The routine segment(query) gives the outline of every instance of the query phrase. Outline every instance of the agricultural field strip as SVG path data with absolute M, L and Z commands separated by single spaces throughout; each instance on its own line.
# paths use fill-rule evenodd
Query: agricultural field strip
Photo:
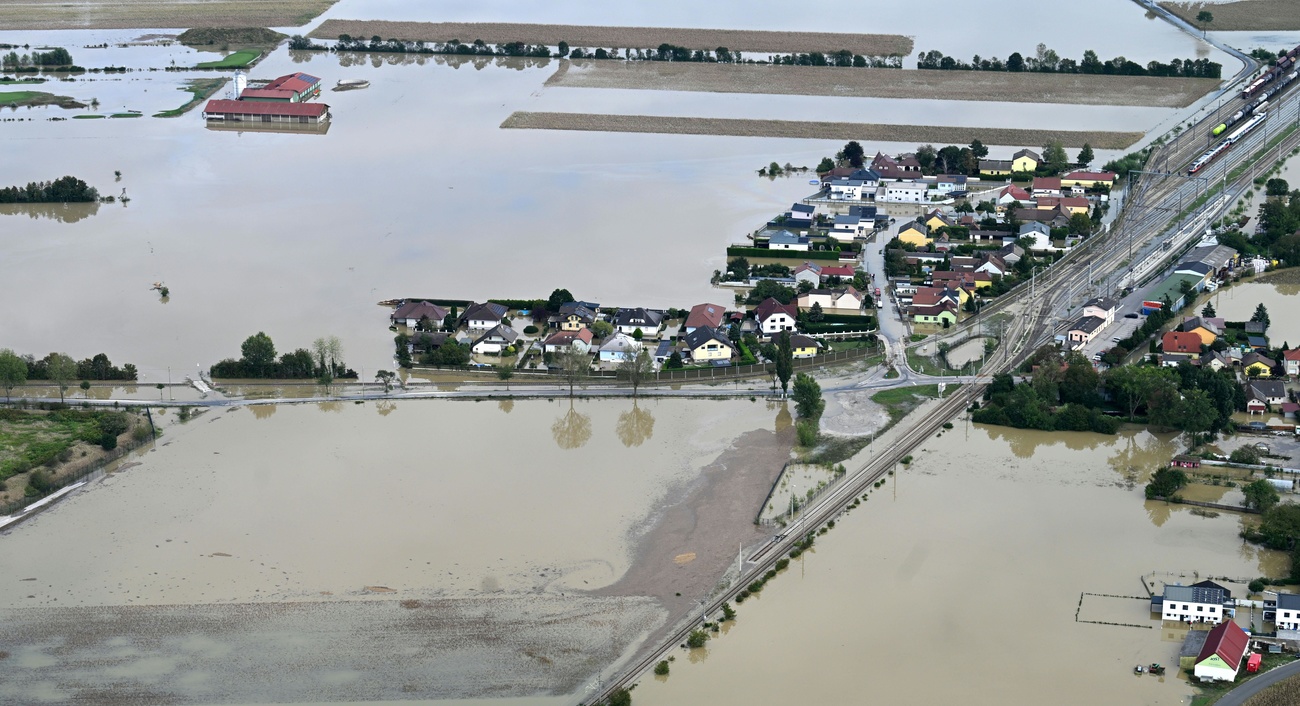
M 625 62 L 592 60 L 565 64 L 546 82 L 547 86 L 733 93 L 1055 103 L 1059 104 L 1185 107 L 1217 87 L 1218 79 L 1058 74 L 750 65 L 673 62 Z
M 518 42 L 556 46 L 562 41 L 574 47 L 651 49 L 667 43 L 694 49 L 713 51 L 721 46 L 733 51 L 789 53 L 823 52 L 832 53 L 844 50 L 867 56 L 905 56 L 911 53 L 913 44 L 909 37 L 898 35 L 671 28 L 594 26 L 507 23 L 409 22 L 347 20 L 330 19 L 324 22 L 308 36 L 320 39 L 335 39 L 342 34 L 365 38 L 376 37 L 409 41 L 446 42 L 453 40 L 469 43 L 480 39 L 489 44 Z
M 202 0 L 194 2 L 179 2 L 172 0 L 80 0 L 74 4 L 62 0 L 2 0 L 0 4 L 0 30 L 109 29 L 122 29 L 176 27 L 279 27 L 303 25 L 329 8 L 337 0 L 278 0 L 274 3 L 263 0 Z
M 1235 2 L 1204 3 L 1200 2 L 1161 2 L 1160 6 L 1193 25 L 1215 31 L 1230 31 L 1263 30 L 1273 31 L 1300 30 L 1300 15 L 1294 0 L 1239 0 Z M 1214 20 L 1205 25 L 1197 22 L 1196 18 L 1201 10 L 1211 11 Z
M 774 120 L 565 113 L 516 111 L 500 125 L 505 129 L 534 129 L 754 137 L 766 137 L 928 143 L 964 144 L 976 138 L 989 145 L 1036 145 L 1058 140 L 1066 147 L 1081 147 L 1085 142 L 1097 149 L 1123 149 L 1141 140 L 1142 132 L 1069 131 L 991 128 Z

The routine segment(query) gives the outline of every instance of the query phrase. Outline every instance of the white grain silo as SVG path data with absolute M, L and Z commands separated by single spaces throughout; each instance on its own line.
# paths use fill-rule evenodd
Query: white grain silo
M 234 76 L 233 85 L 233 99 L 238 100 L 243 91 L 247 86 L 247 76 L 241 71 L 236 71 Z

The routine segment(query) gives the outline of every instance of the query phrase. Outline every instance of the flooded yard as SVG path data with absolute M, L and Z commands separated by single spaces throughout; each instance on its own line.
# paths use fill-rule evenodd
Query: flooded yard
M 976 426 L 964 422 L 925 445 L 910 468 L 899 472 L 760 594 L 740 606 L 738 620 L 725 635 L 690 653 L 679 652 L 667 678 L 645 676 L 635 692 L 636 704 L 775 703 L 852 703 L 868 692 L 875 701 L 900 704 L 1180 704 L 1194 689 L 1178 676 L 1134 678 L 1134 663 L 1176 663 L 1178 644 L 1150 616 L 1145 600 L 1088 597 L 1080 606 L 1082 593 L 1145 597 L 1140 577 L 1153 571 L 1172 582 L 1196 575 L 1251 577 L 1285 571 L 1287 558 L 1241 542 L 1241 516 L 1226 512 L 1214 518 L 1191 515 L 1190 508 L 1143 502 L 1142 487 L 1149 475 L 1181 449 L 1170 436 L 1128 431 L 1114 437 L 1075 433 L 1049 433 Z M 1076 608 L 1083 619 L 1130 623 L 1140 628 L 1075 622 Z
M 1282 273 L 1281 278 L 1241 283 L 1217 291 L 1210 300 L 1218 316 L 1228 321 L 1249 321 L 1259 304 L 1264 304 L 1270 315 L 1270 326 L 1266 333 L 1271 345 L 1279 347 L 1285 342 L 1294 347 L 1300 344 L 1300 316 L 1295 315 L 1296 308 L 1300 301 L 1300 284 L 1295 281 L 1294 273 Z

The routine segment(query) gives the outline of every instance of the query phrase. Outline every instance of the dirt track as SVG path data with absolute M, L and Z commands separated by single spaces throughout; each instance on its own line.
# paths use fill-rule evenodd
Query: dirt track
M 725 47 L 733 51 L 791 53 L 821 52 L 832 53 L 847 49 L 856 54 L 872 56 L 905 56 L 911 53 L 913 44 L 911 38 L 897 35 L 670 28 L 650 27 L 620 27 L 507 23 L 403 22 L 348 20 L 327 20 L 309 36 L 324 39 L 335 39 L 341 34 L 367 38 L 377 35 L 385 39 L 399 39 L 408 41 L 445 42 L 455 39 L 467 43 L 480 39 L 489 44 L 516 42 L 557 46 L 562 40 L 573 47 L 650 49 L 668 43 L 693 49 L 708 50 Z
M 800 121 L 561 113 L 517 111 L 507 118 L 500 127 L 508 129 L 538 129 L 667 134 L 736 136 L 903 142 L 917 144 L 966 144 L 978 138 L 985 144 L 1010 146 L 1039 145 L 1058 139 L 1067 149 L 1089 143 L 1095 149 L 1124 149 L 1142 139 L 1142 132 L 1062 131 L 997 128 L 987 128 Z
M 958 100 L 1171 107 L 1185 107 L 1217 86 L 1218 80 L 1094 75 L 781 66 L 656 62 L 582 61 L 562 63 L 560 70 L 546 82 L 550 86 L 743 93 Z

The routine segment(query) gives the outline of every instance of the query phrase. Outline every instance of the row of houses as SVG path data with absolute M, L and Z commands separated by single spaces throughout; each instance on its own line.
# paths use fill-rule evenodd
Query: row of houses
M 1230 590 L 1215 582 L 1206 580 L 1189 585 L 1166 585 L 1162 593 L 1151 597 L 1151 612 L 1160 614 L 1161 620 L 1193 626 L 1209 624 L 1215 625 L 1210 630 L 1192 629 L 1187 634 L 1180 652 L 1180 668 L 1189 670 L 1198 680 L 1212 682 L 1234 682 L 1244 667 L 1247 672 L 1258 671 L 1262 658 L 1259 653 L 1251 654 L 1251 634 L 1233 621 L 1237 605 Z M 1300 594 L 1278 592 L 1274 598 L 1264 598 L 1262 621 L 1275 624 L 1277 641 L 1293 643 L 1300 639 Z

